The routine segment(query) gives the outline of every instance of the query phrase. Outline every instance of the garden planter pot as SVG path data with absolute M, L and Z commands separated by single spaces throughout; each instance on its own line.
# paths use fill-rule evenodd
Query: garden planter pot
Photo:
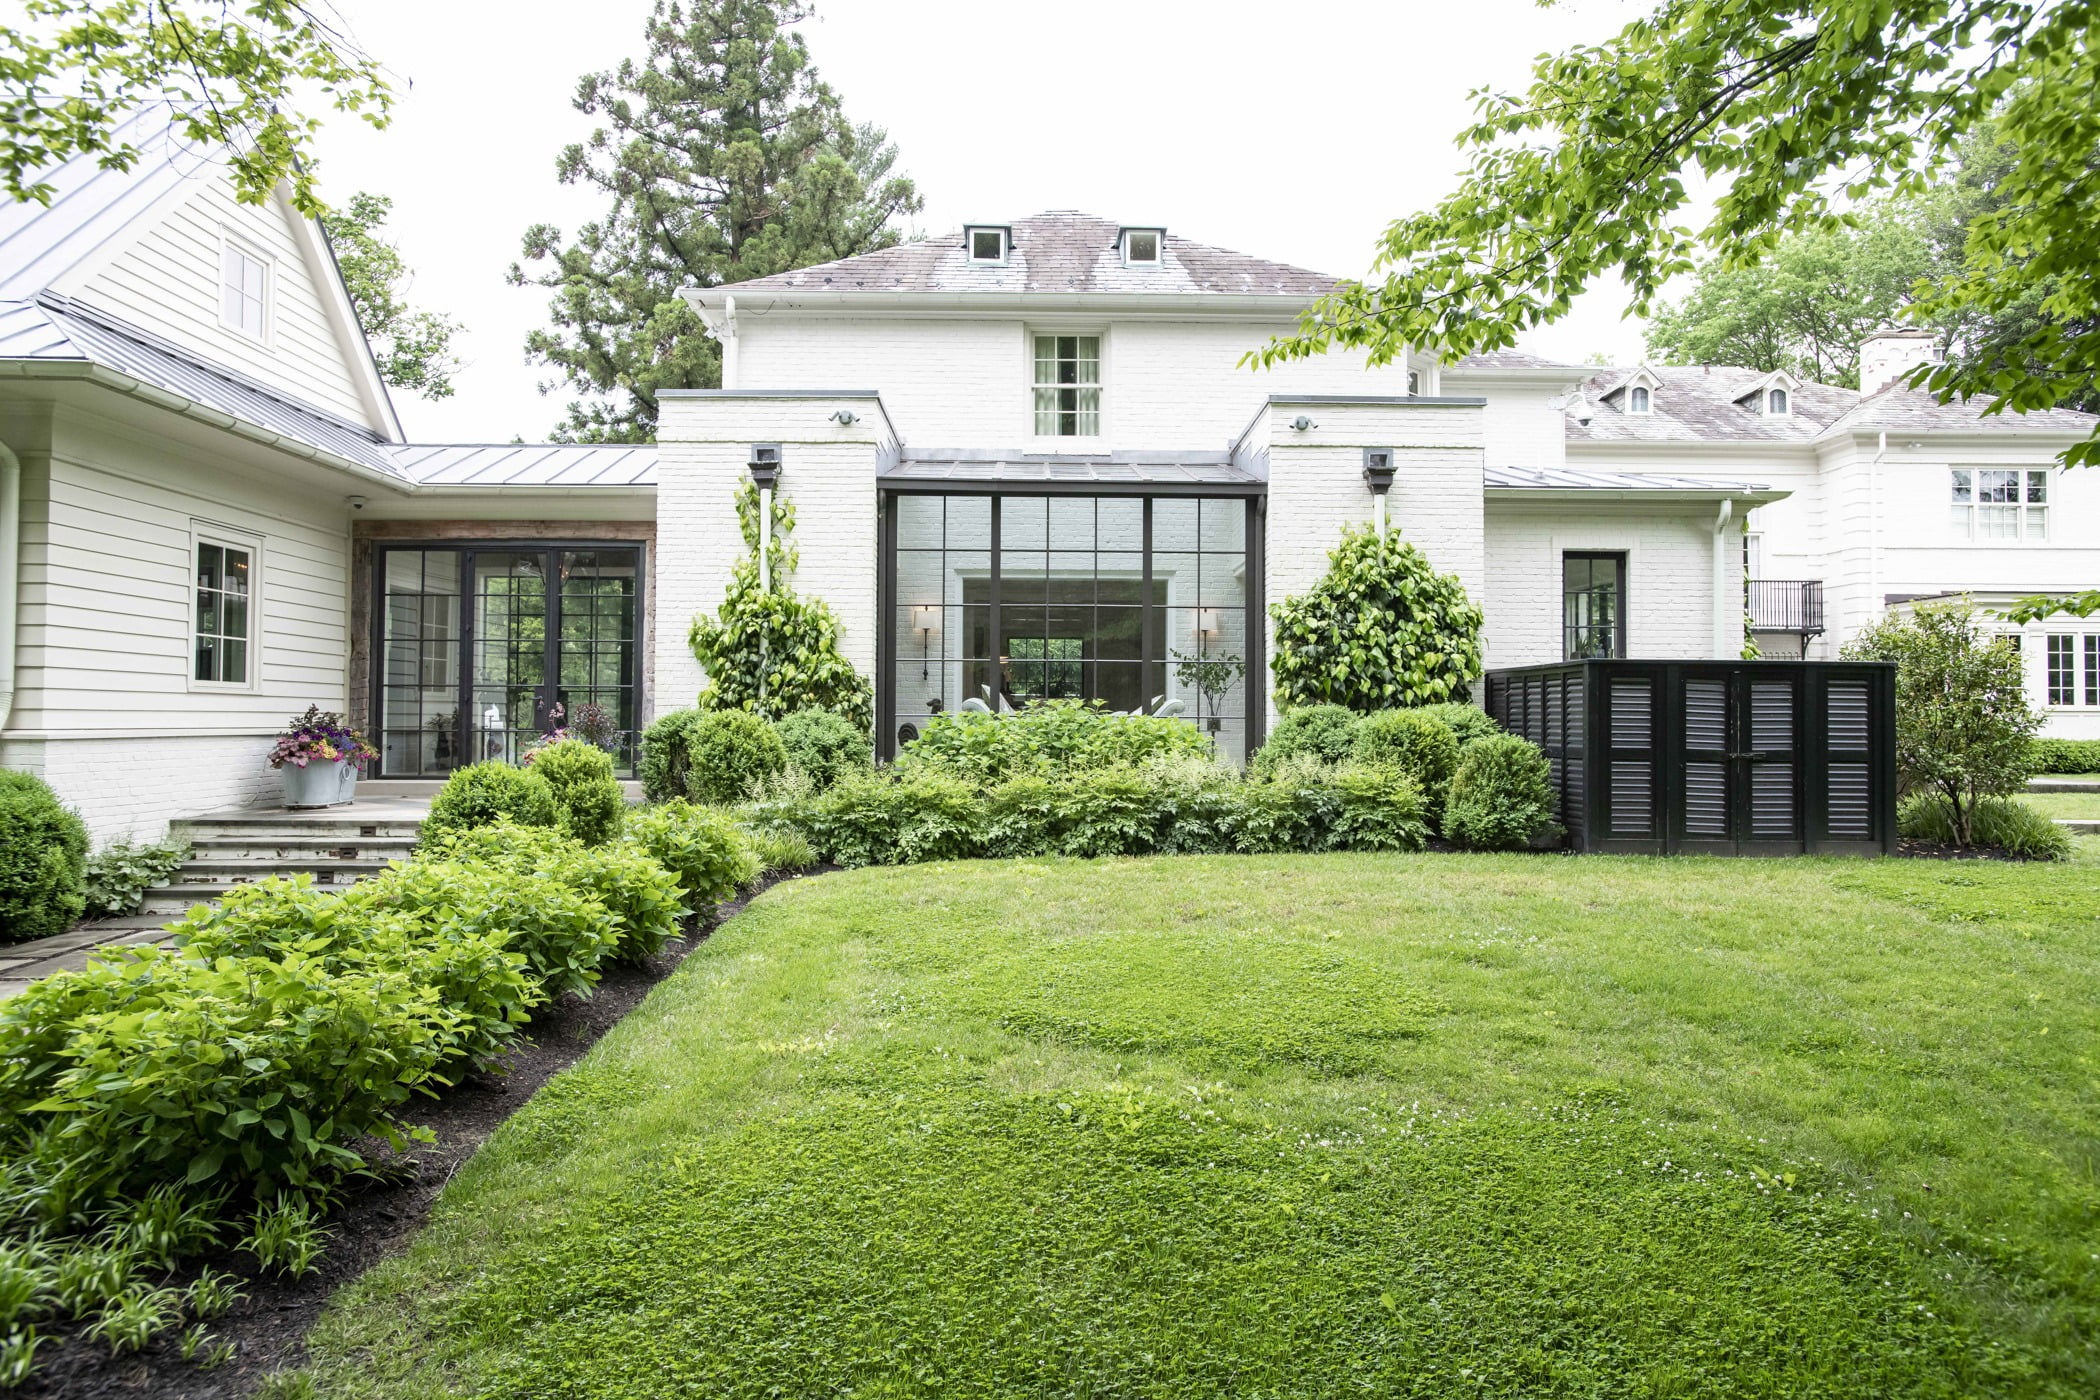
M 284 805 L 291 808 L 322 807 L 350 802 L 353 798 L 358 773 L 356 764 L 345 760 L 311 762 L 303 767 L 288 763 L 280 769 L 283 779 Z

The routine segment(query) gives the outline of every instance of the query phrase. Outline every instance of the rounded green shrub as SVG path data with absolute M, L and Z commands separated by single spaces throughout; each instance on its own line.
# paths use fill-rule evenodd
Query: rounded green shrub
M 603 845 L 617 835 L 626 808 L 625 796 L 615 776 L 611 755 L 596 746 L 574 739 L 560 741 L 538 751 L 532 758 L 531 771 L 542 776 L 553 790 L 559 829 L 588 846 Z
M 771 724 L 753 714 L 738 710 L 721 710 L 700 715 L 686 739 L 689 761 L 687 796 L 698 802 L 735 803 L 755 797 L 767 781 L 784 771 L 788 758 L 781 739 Z
M 1187 720 L 1170 716 L 1135 715 L 1108 711 L 1101 701 L 1073 700 L 1038 701 L 1009 714 L 964 711 L 932 716 L 919 738 L 906 746 L 896 759 L 899 770 L 946 772 L 986 788 L 1031 771 L 1049 776 L 1187 757 L 1209 758 L 1213 751 L 1210 739 Z
M 2100 772 L 2100 739 L 2078 740 L 2070 739 L 2042 738 L 2034 740 L 2032 748 L 2034 771 L 2047 774 L 2076 774 Z
M 529 769 L 518 769 L 497 760 L 471 765 L 454 772 L 437 794 L 420 830 L 425 842 L 446 834 L 483 827 L 504 819 L 523 826 L 555 827 L 560 814 L 551 785 L 544 776 Z
M 1444 835 L 1460 846 L 1475 850 L 1517 850 L 1525 848 L 1540 830 L 1551 824 L 1557 805 L 1547 758 L 1537 746 L 1517 736 L 1502 734 L 1479 739 L 1465 746 L 1450 783 L 1443 818 Z
M 692 729 L 701 717 L 701 710 L 689 708 L 670 712 L 652 722 L 642 732 L 638 771 L 645 797 L 653 803 L 685 797 L 688 789 L 689 754 L 688 745 Z
M 1284 762 L 1308 757 L 1328 765 L 1342 762 L 1349 758 L 1360 716 L 1342 705 L 1321 703 L 1296 706 L 1286 711 L 1255 756 L 1251 769 L 1258 775 L 1272 774 Z
M 528 971 L 549 996 L 587 996 L 599 978 L 599 965 L 617 950 L 623 933 L 617 918 L 599 898 L 576 889 L 561 879 L 544 877 L 532 866 L 512 867 L 463 856 L 465 843 L 439 850 L 444 859 L 416 859 L 354 886 L 339 897 L 349 906 L 378 911 L 402 910 L 426 921 L 434 938 L 465 938 L 488 932 L 499 937 L 507 948 L 524 956 Z M 566 840 L 551 832 L 539 839 Z
M 1420 707 L 1420 712 L 1442 721 L 1452 730 L 1462 749 L 1478 740 L 1505 733 L 1500 725 L 1480 708 L 1470 703 L 1445 702 Z
M 872 748 L 866 733 L 842 715 L 826 710 L 803 710 L 776 721 L 774 727 L 786 754 L 788 768 L 804 775 L 816 791 L 828 790 L 848 773 L 872 767 Z
M 63 933 L 80 918 L 85 906 L 85 877 L 88 837 L 79 815 L 62 805 L 51 789 L 33 774 L 0 769 L 0 941 L 21 941 Z
M 1350 757 L 1358 764 L 1388 766 L 1414 779 L 1428 803 L 1433 818 L 1441 812 L 1450 778 L 1459 760 L 1459 742 L 1449 725 L 1419 709 L 1384 710 L 1364 717 L 1356 728 Z
M 1336 770 L 1331 780 L 1334 802 L 1329 839 L 1332 848 L 1356 851 L 1419 851 L 1425 847 L 1430 828 L 1429 806 L 1422 788 L 1410 775 L 1393 766 L 1348 764 Z
M 629 816 L 626 839 L 675 875 L 691 907 L 703 910 L 732 897 L 738 889 L 756 879 L 761 872 L 760 858 L 749 838 L 727 817 L 680 799 L 639 809 Z

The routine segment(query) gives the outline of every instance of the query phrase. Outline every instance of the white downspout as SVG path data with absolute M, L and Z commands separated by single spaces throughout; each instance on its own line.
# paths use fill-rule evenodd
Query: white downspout
M 1715 659 L 1727 659 L 1741 652 L 1742 611 L 1740 583 L 1736 584 L 1734 594 L 1729 591 L 1731 574 L 1727 545 L 1727 529 L 1734 516 L 1734 498 L 1723 498 L 1714 524 L 1713 583 L 1715 592 L 1713 607 L 1713 642 Z M 1731 595 L 1738 600 L 1732 608 L 1728 605 Z M 1739 564 L 1733 573 L 1740 575 Z
M 739 387 L 739 340 L 736 316 L 736 299 L 733 294 L 724 297 L 722 346 L 723 358 L 721 379 L 723 389 L 734 389 Z
M 18 456 L 5 444 L 0 442 L 0 731 L 4 731 L 10 717 L 16 689 L 17 623 L 21 526 L 21 465 Z
M 1880 492 L 1879 486 L 1887 449 L 1887 431 L 1879 432 L 1877 453 L 1870 467 L 1869 478 L 1869 548 L 1866 608 L 1862 623 L 1869 623 L 1877 616 L 1882 606 L 1879 601 L 1882 595 L 1879 573 Z

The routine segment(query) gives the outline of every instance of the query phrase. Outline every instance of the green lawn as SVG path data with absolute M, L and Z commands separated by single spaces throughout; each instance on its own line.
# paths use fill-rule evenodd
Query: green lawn
M 2051 818 L 2100 818 L 2100 792 L 2092 793 L 2071 792 L 2067 793 L 2027 793 L 2020 796 L 2019 800 L 2035 808 Z
M 2090 1396 L 2100 1392 L 2100 877 L 2084 841 L 2076 864 L 1335 856 L 960 864 L 839 874 L 776 888 L 727 925 L 577 1067 L 540 1093 L 451 1184 L 420 1242 L 340 1295 L 312 1340 L 321 1396 L 649 1397 Z

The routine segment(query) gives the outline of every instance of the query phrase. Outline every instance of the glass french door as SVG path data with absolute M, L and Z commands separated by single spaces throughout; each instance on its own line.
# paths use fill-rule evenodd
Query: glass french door
M 377 712 L 383 777 L 440 776 L 468 763 L 489 760 L 515 761 L 526 748 L 555 729 L 573 726 L 583 705 L 599 705 L 610 721 L 616 767 L 632 771 L 639 701 L 641 554 L 639 547 L 523 543 L 481 546 L 382 546 L 378 563 Z

